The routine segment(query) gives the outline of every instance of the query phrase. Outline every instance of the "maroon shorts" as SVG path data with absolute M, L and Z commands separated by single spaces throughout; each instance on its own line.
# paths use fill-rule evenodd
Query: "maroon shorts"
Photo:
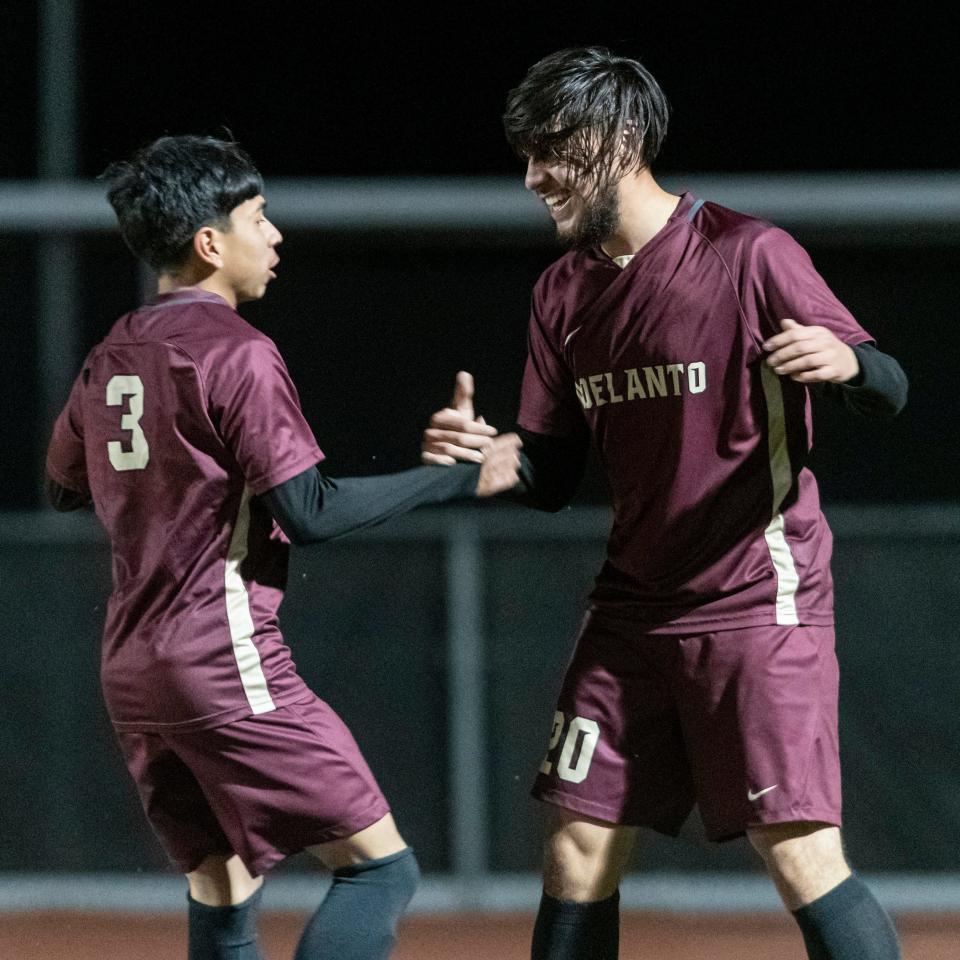
M 117 732 L 128 769 L 137 784 L 144 810 L 166 851 L 184 874 L 193 871 L 207 855 L 236 852 L 254 877 L 261 874 L 286 856 L 313 845 L 350 836 L 385 816 L 390 810 L 349 729 L 328 705 L 316 697 L 211 729 L 161 733 Z
M 633 624 L 588 614 L 560 693 L 547 753 L 534 784 L 533 796 L 550 803 L 610 823 L 648 827 L 675 836 L 696 802 L 710 840 L 723 840 L 742 835 L 748 827 L 777 822 L 816 821 L 839 825 L 842 819 L 838 739 L 838 673 L 832 626 L 769 626 L 741 628 L 688 636 L 644 634 Z

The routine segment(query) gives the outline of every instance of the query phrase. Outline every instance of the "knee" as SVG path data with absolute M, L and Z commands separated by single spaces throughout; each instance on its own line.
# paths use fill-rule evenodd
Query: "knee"
M 623 865 L 619 856 L 607 843 L 597 842 L 583 831 L 569 828 L 553 830 L 545 844 L 544 873 L 544 891 L 554 899 L 575 902 L 590 902 L 604 900 L 611 896 L 618 888 Z
M 263 877 L 252 877 L 239 857 L 235 855 L 212 855 L 205 858 L 195 870 L 187 874 L 190 896 L 197 902 L 204 905 L 218 907 L 237 905 L 247 900 L 260 889 L 263 883 Z
M 793 909 L 824 894 L 844 880 L 851 872 L 844 854 L 839 828 L 821 823 L 792 823 L 771 825 L 750 830 L 748 835 L 752 844 L 764 861 L 787 906 Z
M 334 883 L 359 885 L 378 888 L 389 906 L 389 910 L 399 915 L 406 907 L 416 891 L 420 878 L 419 864 L 412 849 L 408 847 L 403 850 L 385 857 L 348 866 L 334 871 Z
M 399 854 L 396 861 L 397 869 L 391 881 L 394 893 L 394 899 L 402 904 L 401 909 L 405 909 L 414 895 L 419 884 L 421 875 L 418 861 L 411 847 Z

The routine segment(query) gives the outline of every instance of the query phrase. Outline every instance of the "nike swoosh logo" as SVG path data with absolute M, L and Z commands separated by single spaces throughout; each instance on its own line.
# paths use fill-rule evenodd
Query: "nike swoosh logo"
M 563 346 L 565 348 L 574 335 L 582 328 L 582 325 L 576 328 L 566 337 L 564 341 Z
M 755 792 L 748 790 L 747 796 L 749 801 L 755 801 L 760 797 L 774 790 L 780 785 L 775 784 Z

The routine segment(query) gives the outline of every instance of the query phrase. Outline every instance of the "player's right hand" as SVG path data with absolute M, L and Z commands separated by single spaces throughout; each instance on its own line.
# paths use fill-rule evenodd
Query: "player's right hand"
M 432 415 L 428 428 L 423 433 L 421 448 L 421 459 L 424 464 L 439 465 L 452 465 L 459 461 L 484 463 L 485 455 L 498 431 L 480 418 L 474 418 L 474 381 L 471 374 L 461 370 L 456 377 L 452 406 L 441 409 Z
M 484 459 L 476 489 L 477 497 L 489 497 L 512 489 L 519 481 L 520 458 L 519 453 L 522 443 L 518 435 L 511 433 L 493 438 L 484 452 Z

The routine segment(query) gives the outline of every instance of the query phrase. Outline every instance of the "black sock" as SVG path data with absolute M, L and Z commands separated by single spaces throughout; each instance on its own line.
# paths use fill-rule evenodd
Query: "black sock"
M 533 960 L 616 960 L 619 948 L 619 890 L 605 900 L 582 903 L 557 900 L 543 893 L 534 930 L 531 956 Z
M 889 916 L 860 878 L 854 874 L 823 896 L 793 913 L 801 929 L 810 960 L 899 960 L 901 954 L 895 930 Z
M 406 849 L 395 854 L 335 871 L 332 885 L 323 902 L 307 924 L 295 954 L 295 960 L 386 960 L 395 941 L 397 923 L 415 891 L 419 877 L 419 869 L 411 848 Z
M 188 922 L 189 960 L 260 960 L 260 954 L 257 946 L 256 915 L 262 892 L 262 887 L 240 904 L 222 907 L 209 906 L 196 901 L 188 894 Z

